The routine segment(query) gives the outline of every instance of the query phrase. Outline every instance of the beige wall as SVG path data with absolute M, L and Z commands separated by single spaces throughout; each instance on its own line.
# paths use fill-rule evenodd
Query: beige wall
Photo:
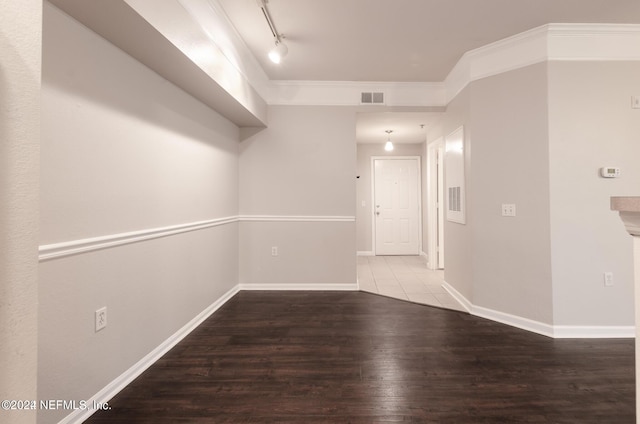
M 243 140 L 240 145 L 240 214 L 245 215 L 276 215 L 353 216 L 355 208 L 353 200 L 355 196 L 355 129 L 356 109 L 349 107 L 295 106 L 270 106 L 268 115 L 269 127 Z
M 0 329 L 0 390 L 3 398 L 88 399 L 239 283 L 290 286 L 350 285 L 356 282 L 355 250 L 366 250 L 367 242 L 355 239 L 361 200 L 355 129 L 357 107 L 270 106 L 269 128 L 248 134 L 240 144 L 237 127 L 45 2 L 42 74 L 42 164 L 38 166 L 41 2 L 1 2 L 5 12 L 0 19 L 0 46 L 4 58 L 0 86 L 1 177 L 0 225 L 4 248 L 0 254 L 0 285 L 3 325 Z M 640 121 L 629 105 L 640 75 L 638 62 L 549 62 L 473 82 L 450 103 L 440 125 L 429 132 L 429 140 L 444 136 L 464 124 L 466 149 L 467 225 L 446 222 L 446 281 L 477 306 L 556 325 L 633 325 L 630 240 L 607 204 L 610 195 L 637 195 L 640 176 L 636 163 Z M 239 215 L 249 220 L 40 262 L 36 267 L 38 212 L 41 244 L 63 243 Z M 94 310 L 107 305 L 110 323 L 104 331 L 94 333 Z M 605 165 L 621 166 L 623 174 L 619 180 L 600 180 L 596 170 Z M 517 203 L 517 218 L 501 218 L 499 203 Z M 68 411 L 40 412 L 39 423 L 58 422 Z M 2 422 L 35 422 L 34 413 L 0 417 Z M 614 271 L 616 286 L 603 288 L 602 272 Z M 279 248 L 279 256 L 270 255 L 273 245 Z
M 268 284 L 279 281 L 289 283 L 355 284 L 355 175 L 356 157 L 355 130 L 356 108 L 347 107 L 271 106 L 269 110 L 269 127 L 245 139 L 240 145 L 240 215 L 276 217 L 281 222 L 241 222 L 240 253 L 240 282 L 247 284 Z M 291 217 L 315 217 L 309 222 L 292 222 Z M 325 222 L 332 217 L 346 217 L 349 222 Z M 275 258 L 271 254 L 271 247 L 278 247 L 279 255 Z
M 549 324 L 553 323 L 551 279 L 549 205 L 549 151 L 547 113 L 547 68 L 545 62 L 474 82 L 471 87 L 471 113 L 469 147 L 471 157 L 469 198 L 472 234 L 473 301 L 475 305 Z M 517 217 L 501 217 L 502 203 L 516 204 Z
M 31 0 L 24 1 L 0 0 L 0 31 L 0 146 L 0 399 L 37 399 L 37 263 L 38 191 L 40 127 L 40 105 L 42 2 Z M 0 409 L 0 422 L 9 424 L 20 423 L 35 423 L 37 411 L 20 411 L 8 412 Z
M 342 288 L 354 289 L 356 282 L 355 247 L 355 233 L 354 222 L 240 222 L 240 284 L 261 284 L 266 289 L 277 289 L 289 287 L 293 289 Z M 278 247 L 278 256 L 271 256 L 272 247 Z
M 88 238 L 117 235 L 238 215 L 238 128 L 49 4 L 45 2 L 43 60 L 43 128 L 41 176 L 41 244 L 74 242 Z M 39 371 L 39 399 L 88 399 L 120 375 L 235 286 L 238 281 L 238 223 L 233 223 L 40 262 Z M 94 331 L 94 310 L 104 306 L 108 308 L 108 327 L 98 333 Z M 39 423 L 57 422 L 70 411 L 40 412 Z
M 470 301 L 473 302 L 473 280 L 471 243 L 472 245 L 472 227 L 474 222 L 473 209 L 473 199 L 470 194 L 475 189 L 470 177 L 472 163 L 470 159 L 473 147 L 470 141 L 472 139 L 470 91 L 468 87 L 462 91 L 449 104 L 440 125 L 429 131 L 428 136 L 428 141 L 435 141 L 439 136 L 444 138 L 461 126 L 464 126 L 465 148 L 465 183 L 467 196 L 466 201 L 466 224 L 464 225 L 444 220 L 445 268 L 445 280 Z
M 631 241 L 609 207 L 609 196 L 637 195 L 640 179 L 635 160 L 640 154 L 636 141 L 640 135 L 640 121 L 637 110 L 631 110 L 630 101 L 640 75 L 638 62 L 569 62 L 553 61 L 530 66 L 472 82 L 449 104 L 441 126 L 429 132 L 429 141 L 448 134 L 461 124 L 465 126 L 467 205 L 467 224 L 463 225 L 446 222 L 445 227 L 446 264 L 445 280 L 477 307 L 555 326 L 598 326 L 623 327 L 633 325 Z M 623 177 L 613 180 L 600 178 L 597 173 L 602 166 L 619 166 Z M 499 213 L 501 203 L 516 203 L 516 218 L 502 218 Z M 608 270 L 615 274 L 615 287 L 604 287 L 602 274 Z
M 633 288 L 632 243 L 615 212 L 610 211 L 608 199 L 612 196 L 640 196 L 640 110 L 631 109 L 631 96 L 640 93 L 640 62 L 622 62 L 549 62 L 550 169 L 551 175 L 551 245 L 553 268 L 553 291 L 555 323 L 561 325 L 633 325 Z M 604 179 L 599 176 L 599 167 L 616 166 L 621 168 L 621 177 L 617 179 Z M 604 287 L 603 272 L 614 272 L 614 287 Z
M 357 251 L 362 252 L 373 252 L 372 239 L 372 218 L 373 214 L 372 203 L 372 191 L 371 156 L 419 156 L 421 160 L 422 177 L 426 172 L 424 143 L 414 144 L 395 144 L 393 152 L 388 152 L 384 150 L 384 143 L 381 144 L 357 144 L 357 174 L 360 178 L 356 179 L 356 191 Z M 423 193 L 425 188 L 425 179 L 421 178 Z M 423 201 L 423 217 L 425 214 L 425 207 Z M 423 233 L 426 233 L 426 226 L 423 226 Z M 424 244 L 423 250 L 427 249 Z

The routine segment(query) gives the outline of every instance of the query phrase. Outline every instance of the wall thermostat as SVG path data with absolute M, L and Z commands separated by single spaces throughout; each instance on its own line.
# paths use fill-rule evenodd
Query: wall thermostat
M 602 177 L 607 178 L 618 178 L 620 175 L 620 168 L 614 167 L 604 167 L 600 169 L 600 173 Z

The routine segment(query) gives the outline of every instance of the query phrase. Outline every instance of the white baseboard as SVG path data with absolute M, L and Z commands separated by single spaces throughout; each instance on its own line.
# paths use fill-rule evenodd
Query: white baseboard
M 554 327 L 554 337 L 557 338 L 635 338 L 635 326 L 563 326 L 559 325 Z
M 241 290 L 298 291 L 358 291 L 358 283 L 346 284 L 241 284 L 237 285 L 208 307 L 175 333 L 122 374 L 89 399 L 87 401 L 87 405 L 104 404 L 110 400 L 182 340 Z M 80 424 L 94 414 L 95 410 L 75 410 L 57 424 Z
M 100 404 L 104 404 L 110 400 L 170 350 L 236 294 L 240 290 L 239 286 L 235 286 L 194 318 L 139 361 L 118 377 L 93 396 L 87 401 L 87 405 Z M 59 422 L 58 424 L 79 424 L 83 422 L 97 411 L 88 408 L 87 410 L 77 410 L 72 413 Z
M 357 256 L 375 256 L 373 251 L 358 251 L 357 254 Z
M 465 308 L 467 312 L 471 313 L 473 305 L 460 293 L 452 286 L 445 282 L 441 286 L 456 300 Z
M 358 291 L 358 283 L 336 284 L 239 284 L 230 290 L 148 354 L 89 399 L 86 401 L 89 405 L 106 403 L 169 351 L 241 290 L 292 291 Z M 473 305 L 453 287 L 445 282 L 442 286 L 473 315 L 485 318 L 528 331 L 554 338 L 635 338 L 635 327 L 631 326 L 553 326 L 517 316 Z M 75 410 L 57 424 L 80 424 L 90 417 L 96 410 Z
M 635 326 L 580 326 L 552 325 L 506 313 L 474 305 L 453 287 L 449 284 L 445 282 L 443 286 L 470 314 L 539 334 L 553 338 L 635 338 Z
M 263 284 L 245 283 L 239 285 L 240 290 L 255 291 L 358 291 L 358 282 L 355 283 L 345 283 L 323 284 L 273 284 L 267 283 Z
M 533 320 L 502 312 L 474 305 L 471 309 L 471 314 L 477 316 L 525 330 L 549 337 L 554 338 L 554 333 L 553 326 Z

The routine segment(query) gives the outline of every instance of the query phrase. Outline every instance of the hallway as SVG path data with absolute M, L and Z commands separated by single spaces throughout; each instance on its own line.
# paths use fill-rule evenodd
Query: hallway
M 442 285 L 444 281 L 444 270 L 431 270 L 427 268 L 424 257 L 418 256 L 360 256 L 358 260 L 358 281 L 360 290 L 390 297 L 428 305 L 466 312 L 465 308 L 448 293 Z

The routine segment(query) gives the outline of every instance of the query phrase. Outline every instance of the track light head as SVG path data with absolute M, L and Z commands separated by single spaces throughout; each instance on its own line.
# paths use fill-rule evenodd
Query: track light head
M 276 64 L 279 64 L 283 58 L 287 55 L 288 49 L 286 45 L 280 40 L 276 40 L 275 44 L 275 48 L 270 51 L 268 55 L 271 61 Z

